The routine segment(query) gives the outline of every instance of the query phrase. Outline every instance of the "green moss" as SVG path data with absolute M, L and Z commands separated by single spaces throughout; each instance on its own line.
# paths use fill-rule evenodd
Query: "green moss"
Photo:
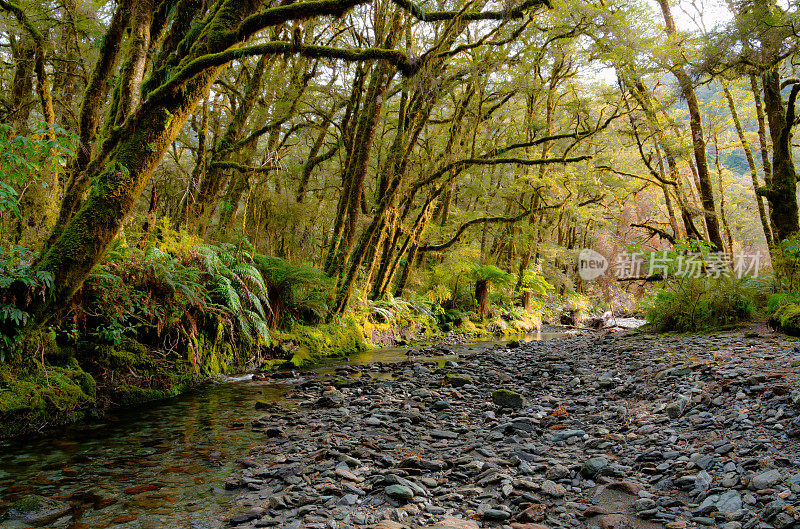
M 96 404 L 97 389 L 94 379 L 78 366 L 60 367 L 31 362 L 23 366 L 0 365 L 0 437 L 24 432 L 42 425 L 72 422 L 92 412 Z
M 164 399 L 176 396 L 185 388 L 185 384 L 180 384 L 161 389 L 142 387 L 127 384 L 123 384 L 113 390 L 111 397 L 114 404 L 126 406 Z
M 116 370 L 131 368 L 135 369 L 148 368 L 152 367 L 153 363 L 147 350 L 143 345 L 131 340 L 124 340 L 119 346 L 105 345 L 98 345 L 87 343 L 81 344 L 78 349 L 78 355 L 83 359 L 94 359 L 98 364 L 107 369 Z
M 24 497 L 13 503 L 12 508 L 16 511 L 20 513 L 27 513 L 37 511 L 43 507 L 43 503 L 40 497 L 34 496 L 27 496 L 29 497 Z
M 345 317 L 338 321 L 328 324 L 313 326 L 294 325 L 289 333 L 277 333 L 273 338 L 278 344 L 291 342 L 298 346 L 289 361 L 297 367 L 318 361 L 324 357 L 341 356 L 368 349 L 369 345 L 364 336 L 364 329 L 351 317 Z
M 523 408 L 525 403 L 523 396 L 510 390 L 502 389 L 497 389 L 491 395 L 492 400 L 497 406 L 512 408 Z
M 787 303 L 779 308 L 772 316 L 769 321 L 771 326 L 787 334 L 794 336 L 800 336 L 800 304 L 792 303 Z

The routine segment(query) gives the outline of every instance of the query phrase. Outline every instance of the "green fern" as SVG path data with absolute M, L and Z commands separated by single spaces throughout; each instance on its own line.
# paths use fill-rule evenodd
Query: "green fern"
M 238 314 L 242 309 L 242 303 L 239 294 L 230 279 L 227 277 L 220 275 L 214 278 L 215 289 L 212 291 L 216 299 L 225 309 L 234 314 Z

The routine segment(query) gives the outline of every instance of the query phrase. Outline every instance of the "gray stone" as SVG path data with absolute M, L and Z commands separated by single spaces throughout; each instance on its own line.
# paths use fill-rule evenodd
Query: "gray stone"
M 497 509 L 489 509 L 484 512 L 483 518 L 488 521 L 504 521 L 510 518 L 510 513 L 503 510 Z
M 560 498 L 564 496 L 566 492 L 565 487 L 550 480 L 545 480 L 541 485 L 541 491 L 542 493 L 556 498 Z
M 583 430 L 561 430 L 553 432 L 552 437 L 554 442 L 562 441 L 568 439 L 572 437 L 583 437 L 587 433 Z
M 384 489 L 385 494 L 393 499 L 403 502 L 409 501 L 413 498 L 414 494 L 411 488 L 398 484 L 394 484 L 389 486 Z
M 688 398 L 684 396 L 680 396 L 666 407 L 665 410 L 667 414 L 670 418 L 675 419 L 681 416 L 684 412 L 689 402 Z
M 568 468 L 560 464 L 556 464 L 556 465 L 549 467 L 546 473 L 546 478 L 553 480 L 558 480 L 567 478 L 570 476 L 570 472 Z
M 602 457 L 592 457 L 585 462 L 581 468 L 581 475 L 587 478 L 593 478 L 606 469 L 609 465 L 608 460 Z
M 724 513 L 737 511 L 742 508 L 742 499 L 740 493 L 735 490 L 729 490 L 719 495 L 718 499 L 716 500 L 715 505 L 718 511 Z
M 767 470 L 753 476 L 750 480 L 749 488 L 752 490 L 760 490 L 770 488 L 776 485 L 781 481 L 782 477 L 780 473 L 777 469 Z
M 473 379 L 470 375 L 454 374 L 446 374 L 443 380 L 444 383 L 453 387 L 461 387 L 473 383 Z

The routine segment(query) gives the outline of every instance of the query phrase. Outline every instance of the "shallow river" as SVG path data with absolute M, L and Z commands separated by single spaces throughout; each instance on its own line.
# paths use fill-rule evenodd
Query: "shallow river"
M 79 528 L 213 528 L 227 526 L 223 521 L 235 512 L 234 494 L 222 490 L 222 482 L 238 467 L 235 460 L 246 455 L 263 440 L 263 433 L 250 431 L 250 422 L 264 414 L 254 408 L 255 401 L 281 400 L 297 381 L 255 381 L 243 377 L 206 385 L 174 399 L 118 411 L 99 421 L 35 440 L 0 444 L 0 500 L 9 502 L 34 494 L 55 498 L 73 505 L 73 514 L 48 527 Z M 398 362 L 407 359 L 406 348 L 375 349 L 351 356 L 348 363 Z M 456 353 L 487 348 L 487 343 L 447 346 Z M 562 337 L 564 333 L 540 333 L 528 336 L 528 341 Z M 26 525 L 5 521 L 0 527 L 17 529 Z M 323 375 L 339 363 L 316 368 Z M 432 358 L 421 356 L 414 360 L 434 359 L 443 362 L 449 357 L 439 356 Z

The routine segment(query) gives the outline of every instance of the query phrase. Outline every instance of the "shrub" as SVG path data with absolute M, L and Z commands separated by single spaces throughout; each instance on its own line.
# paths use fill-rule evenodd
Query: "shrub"
M 33 298 L 43 298 L 52 285 L 53 279 L 52 275 L 46 272 L 34 270 L 30 267 L 34 254 L 19 246 L 15 245 L 6 250 L 0 247 L 0 362 L 4 362 L 8 352 L 14 351 L 19 339 L 18 331 L 26 324 L 30 316 L 26 309 L 29 305 Z
M 766 304 L 765 311 L 766 313 L 771 315 L 784 306 L 790 304 L 796 304 L 800 303 L 800 292 L 780 292 L 770 295 Z
M 782 304 L 771 316 L 769 320 L 770 326 L 787 334 L 795 336 L 800 336 L 800 304 L 793 302 Z
M 723 277 L 717 279 L 691 278 L 679 279 L 669 284 L 664 290 L 660 291 L 645 309 L 646 318 L 650 324 L 649 328 L 658 332 L 672 331 L 681 332 L 691 332 L 706 331 L 728 327 L 751 319 L 757 310 L 754 301 L 756 294 L 746 279 L 740 279 Z
M 94 270 L 73 300 L 73 329 L 62 322 L 61 332 L 76 340 L 86 337 L 97 343 L 117 345 L 127 338 L 136 340 L 149 346 L 171 350 L 178 346 L 186 347 L 202 332 L 216 342 L 220 328 L 226 331 L 229 341 L 249 349 L 269 343 L 269 332 L 266 320 L 269 304 L 267 289 L 259 270 L 244 255 L 227 245 L 216 246 L 204 244 L 177 248 L 172 245 L 170 253 L 158 246 L 151 246 L 144 250 L 116 244 Z

